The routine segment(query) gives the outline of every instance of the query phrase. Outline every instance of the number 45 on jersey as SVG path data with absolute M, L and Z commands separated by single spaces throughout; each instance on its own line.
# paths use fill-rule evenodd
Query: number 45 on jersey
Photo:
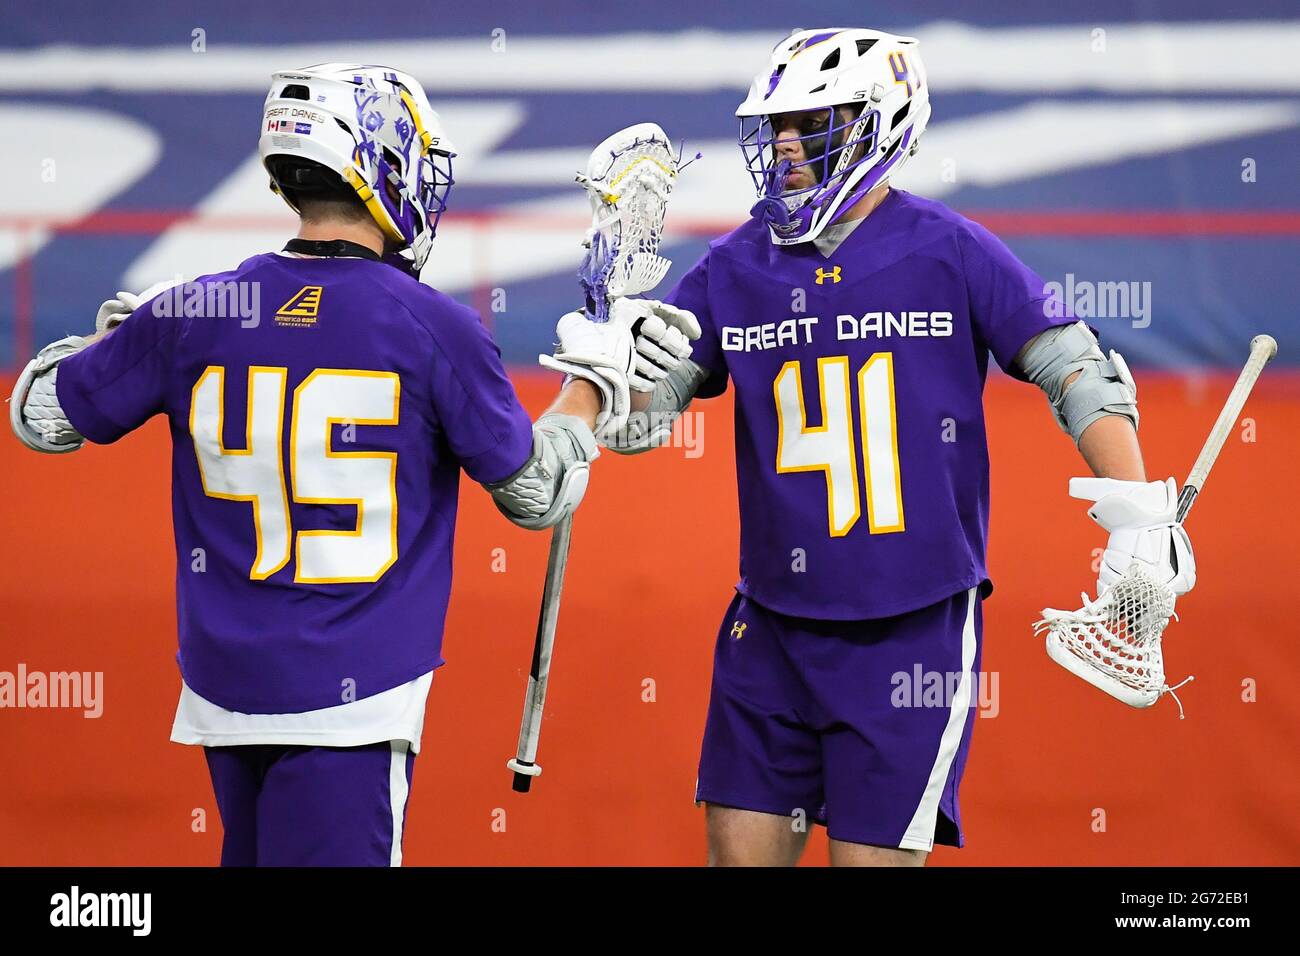
M 808 427 L 799 360 L 788 361 L 777 374 L 773 385 L 778 421 L 777 473 L 823 471 L 826 479 L 829 536 L 845 537 L 861 517 L 861 492 L 858 475 L 858 454 L 852 417 L 851 387 L 856 383 L 860 416 L 861 449 L 869 530 L 872 535 L 905 531 L 898 449 L 892 352 L 879 352 L 874 354 L 853 374 L 848 356 L 821 357 L 816 361 L 822 425 Z
M 193 385 L 189 421 L 204 492 L 209 497 L 251 503 L 257 550 L 251 562 L 250 580 L 265 580 L 287 565 L 292 553 L 296 558 L 294 582 L 316 584 L 366 583 L 378 581 L 397 559 L 396 452 L 340 452 L 331 447 L 331 432 L 336 425 L 398 425 L 400 384 L 397 373 L 347 369 L 315 369 L 293 391 L 288 429 L 291 478 L 287 483 L 282 460 L 288 368 L 255 366 L 247 369 L 248 398 L 245 449 L 226 449 L 222 440 L 227 369 L 210 365 Z M 356 506 L 357 520 L 354 530 L 298 530 L 295 535 L 290 516 L 290 492 L 295 503 Z

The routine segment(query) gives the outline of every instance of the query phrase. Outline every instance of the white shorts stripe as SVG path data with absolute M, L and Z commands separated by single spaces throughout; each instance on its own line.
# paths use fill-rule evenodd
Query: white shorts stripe
M 390 854 L 390 866 L 399 868 L 402 864 L 402 836 L 404 825 L 404 811 L 409 791 L 406 773 L 406 765 L 409 742 L 404 740 L 394 740 L 389 743 L 391 748 L 390 769 L 390 805 L 392 821 L 392 842 Z
M 973 687 L 973 668 L 976 651 L 974 616 L 977 588 L 970 588 L 967 594 L 967 608 L 962 637 L 962 675 L 951 703 L 947 722 L 940 739 L 938 751 L 923 794 L 905 834 L 899 844 L 902 849 L 932 850 L 939 803 L 955 756 L 960 744 L 968 716 Z

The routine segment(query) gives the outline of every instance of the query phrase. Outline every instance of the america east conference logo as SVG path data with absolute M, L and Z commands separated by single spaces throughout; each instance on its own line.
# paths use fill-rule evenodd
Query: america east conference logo
M 290 327 L 313 327 L 317 321 L 323 286 L 305 286 L 285 303 L 276 313 L 275 322 L 279 325 Z

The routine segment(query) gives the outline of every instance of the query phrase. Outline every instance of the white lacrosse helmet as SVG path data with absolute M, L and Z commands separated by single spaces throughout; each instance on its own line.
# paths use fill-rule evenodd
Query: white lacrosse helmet
M 871 30 L 829 28 L 796 32 L 775 46 L 769 67 L 756 76 L 746 99 L 735 112 L 741 119 L 741 146 L 760 199 L 750 213 L 767 221 L 773 243 L 785 245 L 811 241 L 872 189 L 889 179 L 916 150 L 931 113 L 925 72 L 916 39 Z M 795 142 L 795 137 L 773 127 L 771 117 L 802 113 L 796 141 L 802 143 L 804 159 L 795 163 L 779 155 L 778 142 Z M 835 108 L 849 105 L 854 115 L 846 121 Z M 794 171 L 803 170 L 794 183 L 787 182 Z
M 328 63 L 275 74 L 265 104 L 259 153 L 271 179 L 271 186 L 296 212 L 298 197 L 336 193 L 341 189 L 354 190 L 382 231 L 417 273 L 424 264 L 452 182 L 451 159 L 455 152 L 420 84 L 408 74 L 382 66 Z

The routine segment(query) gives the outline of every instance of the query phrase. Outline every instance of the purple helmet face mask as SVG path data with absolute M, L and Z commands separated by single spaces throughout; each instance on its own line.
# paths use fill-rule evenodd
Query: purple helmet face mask
M 442 214 L 445 210 L 447 195 L 454 184 L 452 157 L 456 154 L 434 155 L 438 162 L 426 157 L 421 159 L 420 185 L 421 204 L 429 218 L 430 223 L 428 237 L 430 241 L 436 233 L 436 229 Z M 410 246 L 398 251 L 389 253 L 383 257 L 383 261 L 418 279 L 424 262 L 417 262 L 414 249 Z
M 452 158 L 455 154 L 440 154 L 434 153 L 420 158 L 420 170 L 418 196 L 429 222 L 430 236 L 436 235 L 436 228 L 447 206 L 447 199 L 454 183 Z
M 752 216 L 764 222 L 784 239 L 796 239 L 811 232 L 813 219 L 819 211 L 834 202 L 855 169 L 875 157 L 880 119 L 878 111 L 870 111 L 841 123 L 835 107 L 825 107 L 830 114 L 826 128 L 804 135 L 780 139 L 768 116 L 741 118 L 740 146 L 760 199 L 750 210 Z M 827 225 L 835 221 L 863 195 L 876 185 L 901 154 L 911 130 L 890 160 L 870 172 L 845 200 Z M 807 158 L 799 162 L 778 157 L 777 142 L 800 142 Z M 797 169 L 807 169 L 816 180 L 812 185 L 787 192 L 786 187 L 790 173 Z M 846 151 L 859 148 L 862 154 L 836 173 L 834 168 Z M 849 138 L 851 130 L 863 119 L 868 125 L 857 138 Z M 838 148 L 831 148 L 838 133 L 844 140 Z

